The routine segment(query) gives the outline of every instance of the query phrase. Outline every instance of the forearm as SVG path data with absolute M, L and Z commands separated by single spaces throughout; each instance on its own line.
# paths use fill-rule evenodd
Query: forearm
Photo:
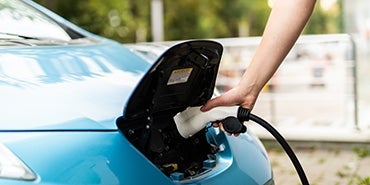
M 265 85 L 275 72 L 290 50 L 296 41 L 302 31 L 314 8 L 315 0 L 276 0 L 271 12 L 263 34 L 261 42 L 250 64 L 244 74 L 239 86 L 243 87 L 253 95 L 257 96 L 261 89 Z

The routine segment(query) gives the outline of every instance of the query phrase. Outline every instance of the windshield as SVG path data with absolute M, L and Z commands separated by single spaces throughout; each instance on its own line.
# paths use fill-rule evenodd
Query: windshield
M 0 39 L 29 38 L 49 38 L 67 41 L 71 40 L 71 37 L 67 34 L 65 30 L 54 21 L 47 16 L 33 8 L 21 1 L 15 0 L 0 0 Z

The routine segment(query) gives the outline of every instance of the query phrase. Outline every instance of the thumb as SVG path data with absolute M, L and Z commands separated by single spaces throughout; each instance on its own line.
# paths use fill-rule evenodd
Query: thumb
M 219 97 L 216 97 L 206 102 L 200 109 L 201 111 L 205 112 L 211 110 L 211 109 L 221 105 L 223 105 L 222 96 L 217 96 Z

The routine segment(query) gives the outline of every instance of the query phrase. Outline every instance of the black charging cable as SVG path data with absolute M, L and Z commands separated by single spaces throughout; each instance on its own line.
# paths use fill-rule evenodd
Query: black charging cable
M 283 148 L 292 162 L 298 174 L 301 181 L 302 185 L 309 185 L 309 182 L 303 169 L 298 159 L 293 151 L 287 142 L 284 138 L 273 126 L 263 119 L 251 113 L 252 112 L 248 109 L 244 109 L 246 108 L 239 107 L 238 109 L 237 118 L 233 117 L 228 117 L 221 121 L 226 132 L 233 133 L 233 134 L 238 133 L 243 133 L 247 131 L 246 126 L 242 122 L 251 120 L 257 123 L 263 127 L 272 134 L 279 143 Z

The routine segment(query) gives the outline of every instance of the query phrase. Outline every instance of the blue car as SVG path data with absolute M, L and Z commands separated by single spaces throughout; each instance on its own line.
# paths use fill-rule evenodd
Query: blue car
M 176 44 L 167 50 L 152 62 L 117 42 L 89 33 L 30 0 L 0 0 L 0 181 L 0 185 L 59 184 L 97 184 L 112 185 L 117 184 L 138 185 L 151 184 L 172 185 L 177 184 L 220 185 L 231 184 L 235 185 L 274 184 L 269 159 L 261 142 L 249 131 L 237 137 L 229 137 L 216 128 L 207 126 L 188 138 L 180 137 L 172 117 L 190 106 L 199 106 L 212 97 L 223 47 L 219 43 L 207 40 L 192 40 Z

